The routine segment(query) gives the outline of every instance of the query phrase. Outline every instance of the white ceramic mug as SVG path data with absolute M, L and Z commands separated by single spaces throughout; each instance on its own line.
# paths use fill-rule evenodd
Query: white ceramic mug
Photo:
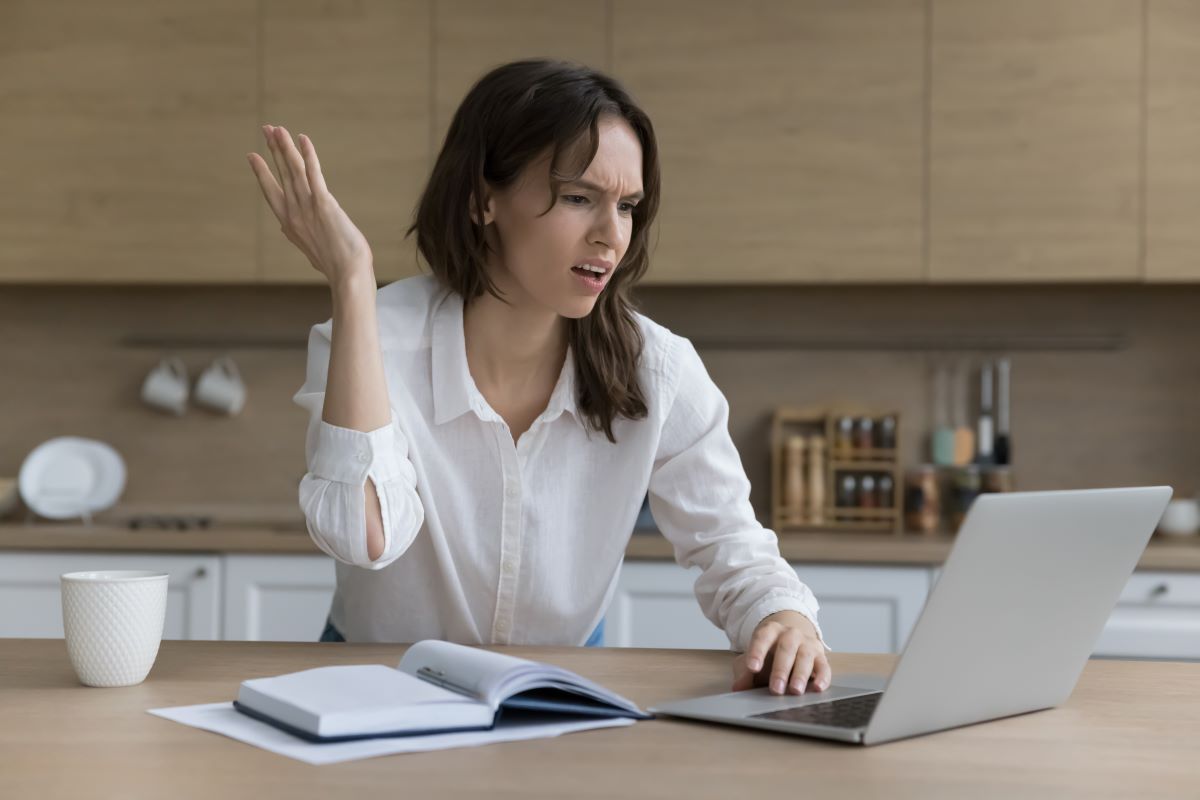
M 194 393 L 196 402 L 218 412 L 229 415 L 234 415 L 240 412 L 245 404 L 246 389 L 238 370 L 231 357 L 226 356 L 214 360 L 210 366 L 205 369 L 197 381 Z
M 168 582 L 167 573 L 135 570 L 73 572 L 61 574 L 60 581 L 65 640 L 71 664 L 83 684 L 96 687 L 114 687 L 136 685 L 144 680 L 156 659 L 164 629 Z
M 1164 534 L 1175 535 L 1188 535 L 1197 533 L 1200 529 L 1200 503 L 1195 499 L 1174 499 L 1169 502 L 1158 525 L 1158 530 Z
M 141 395 L 144 402 L 156 408 L 182 416 L 186 411 L 189 388 L 186 368 L 181 359 L 173 356 L 164 359 L 148 374 L 142 386 Z

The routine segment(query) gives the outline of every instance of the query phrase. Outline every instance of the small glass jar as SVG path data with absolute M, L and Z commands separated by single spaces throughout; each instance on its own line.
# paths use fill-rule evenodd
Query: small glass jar
M 856 431 L 855 444 L 856 448 L 863 450 L 870 450 L 874 448 L 874 421 L 869 417 L 863 417 L 858 420 Z
M 876 445 L 879 449 L 890 450 L 894 449 L 896 445 L 896 419 L 894 415 L 889 415 L 882 418 L 876 428 Z
M 852 474 L 847 473 L 842 475 L 839 479 L 837 485 L 836 506 L 843 508 L 853 508 L 858 506 L 858 482 L 856 477 Z
M 852 451 L 854 447 L 854 422 L 851 417 L 846 416 L 839 418 L 836 429 L 835 448 L 838 455 L 845 456 L 849 455 Z
M 886 474 L 882 474 L 879 478 L 876 484 L 877 506 L 881 508 L 894 508 L 894 481 L 891 475 Z
M 873 508 L 877 506 L 876 486 L 875 478 L 869 474 L 862 476 L 859 483 L 858 504 L 859 508 Z

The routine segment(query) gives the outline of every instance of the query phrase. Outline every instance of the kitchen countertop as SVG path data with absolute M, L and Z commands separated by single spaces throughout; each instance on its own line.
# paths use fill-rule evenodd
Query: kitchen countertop
M 865 748 L 759 731 L 661 717 L 631 726 L 471 748 L 387 756 L 317 767 L 145 713 L 150 708 L 231 700 L 241 680 L 334 664 L 397 663 L 406 645 L 362 644 L 164 641 L 148 678 L 137 686 L 103 689 L 81 686 L 70 668 L 63 639 L 0 639 L 0 703 L 10 724 L 0 727 L 0 797 L 52 797 L 293 798 L 421 796 L 443 798 L 796 797 L 960 798 L 967 794 L 1026 798 L 1192 796 L 1196 788 L 1195 732 L 1200 726 L 1200 663 L 1090 660 L 1069 700 L 1061 707 Z M 724 651 L 614 648 L 488 647 L 492 650 L 564 666 L 627 696 L 643 708 L 674 699 L 729 691 L 731 654 Z M 831 653 L 833 672 L 887 673 L 895 656 Z
M 67 524 L 0 522 L 0 550 L 79 550 L 320 554 L 303 527 L 289 520 L 261 521 L 216 526 L 205 530 L 132 530 L 107 523 L 95 523 L 89 527 L 77 522 Z M 948 554 L 955 539 L 950 534 L 921 535 L 854 534 L 845 532 L 828 534 L 784 534 L 779 537 L 781 553 L 787 560 L 797 562 L 899 565 L 941 565 Z M 1154 535 L 1140 560 L 1138 570 L 1200 570 L 1200 536 L 1176 537 Z M 627 560 L 672 560 L 672 545 L 656 531 L 634 533 L 626 549 Z

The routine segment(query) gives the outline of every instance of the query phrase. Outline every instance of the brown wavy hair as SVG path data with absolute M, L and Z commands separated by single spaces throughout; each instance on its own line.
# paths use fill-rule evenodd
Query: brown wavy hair
M 483 224 L 471 220 L 471 210 L 482 222 L 485 183 L 501 189 L 512 184 L 529 163 L 553 146 L 549 183 L 550 205 L 539 217 L 553 209 L 560 185 L 582 176 L 599 147 L 598 119 L 603 115 L 621 117 L 633 128 L 641 143 L 644 198 L 632 210 L 632 232 L 629 247 L 589 315 L 568 321 L 568 340 L 576 356 L 577 405 L 590 428 L 602 432 L 615 444 L 612 425 L 617 415 L 631 419 L 646 418 L 647 404 L 636 372 L 644 344 L 629 292 L 649 268 L 648 231 L 658 209 L 660 180 L 656 139 L 650 120 L 615 79 L 579 63 L 550 59 L 527 59 L 504 64 L 487 73 L 470 89 L 454 116 L 405 238 L 416 232 L 417 249 L 441 284 L 461 294 L 468 302 L 486 291 L 506 303 L 485 269 L 488 248 Z M 560 169 L 560 154 L 569 154 L 585 133 L 589 137 L 584 159 L 572 169 Z

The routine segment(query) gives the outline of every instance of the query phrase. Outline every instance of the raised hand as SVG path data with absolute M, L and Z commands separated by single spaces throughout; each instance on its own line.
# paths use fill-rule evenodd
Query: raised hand
M 346 214 L 326 186 L 314 145 L 306 135 L 300 134 L 298 147 L 286 129 L 264 124 L 263 132 L 280 179 L 278 183 L 266 161 L 256 153 L 248 153 L 248 160 L 271 209 L 280 222 L 282 232 L 308 259 L 335 289 L 346 281 L 364 276 L 374 281 L 373 256 L 367 240 Z

